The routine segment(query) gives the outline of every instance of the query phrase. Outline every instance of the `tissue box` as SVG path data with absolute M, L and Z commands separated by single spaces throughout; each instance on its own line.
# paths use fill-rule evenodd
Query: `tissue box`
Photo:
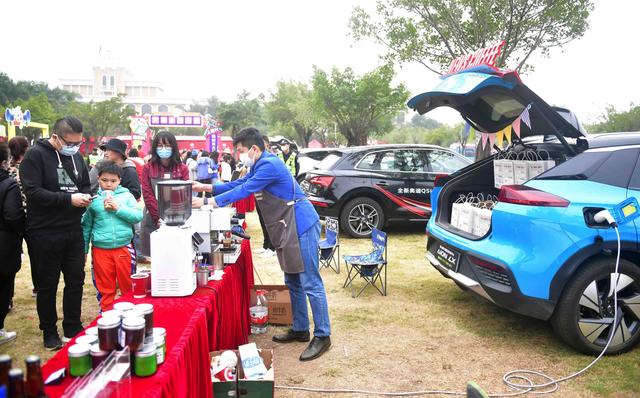
M 274 398 L 274 379 L 273 350 L 260 349 L 259 354 L 268 371 L 264 379 L 260 380 L 243 380 L 244 375 L 240 359 L 238 362 L 238 371 L 239 379 L 238 386 L 240 390 L 240 396 L 245 396 L 253 398 Z M 236 385 L 235 381 L 227 382 L 212 382 L 212 385 L 214 397 L 230 397 L 229 392 L 235 391 Z M 210 354 L 212 357 L 221 355 L 223 351 L 215 351 Z M 233 350 L 239 358 L 239 350 Z

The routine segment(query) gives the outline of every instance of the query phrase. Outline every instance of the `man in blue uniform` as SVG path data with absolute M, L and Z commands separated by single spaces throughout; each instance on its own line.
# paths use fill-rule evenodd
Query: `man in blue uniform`
M 250 167 L 250 171 L 245 177 L 228 183 L 213 185 L 194 183 L 193 190 L 197 192 L 212 192 L 213 198 L 205 199 L 205 203 L 215 206 L 225 206 L 254 194 L 263 215 L 267 231 L 276 251 L 281 268 L 285 274 L 285 283 L 289 287 L 293 316 L 293 327 L 285 333 L 273 336 L 274 341 L 282 343 L 297 341 L 306 342 L 310 340 L 307 296 L 311 306 L 314 323 L 314 336 L 309 345 L 300 356 L 301 361 L 312 360 L 322 355 L 330 346 L 330 325 L 326 295 L 318 264 L 318 244 L 320 232 L 319 216 L 283 162 L 276 156 L 267 152 L 260 132 L 254 128 L 244 128 L 234 139 L 233 143 L 244 165 Z

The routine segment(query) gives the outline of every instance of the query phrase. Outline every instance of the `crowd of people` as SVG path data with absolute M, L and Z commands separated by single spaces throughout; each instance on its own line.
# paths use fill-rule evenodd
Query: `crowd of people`
M 17 334 L 4 328 L 4 321 L 12 306 L 15 278 L 22 264 L 23 239 L 26 244 L 29 257 L 34 296 L 45 350 L 56 350 L 83 330 L 81 311 L 87 253 L 91 250 L 91 272 L 100 311 L 110 309 L 119 292 L 125 294 L 132 290 L 131 277 L 140 261 L 148 262 L 150 254 L 150 233 L 159 228 L 161 222 L 155 195 L 157 183 L 166 178 L 197 182 L 198 186 L 222 187 L 246 176 L 255 161 L 242 153 L 238 165 L 231 153 L 208 152 L 203 150 L 180 150 L 175 135 L 162 130 L 153 137 L 148 155 L 143 152 L 141 146 L 127 150 L 127 143 L 115 138 L 94 149 L 85 158 L 78 150 L 84 143 L 82 122 L 76 118 L 68 116 L 56 121 L 50 138 L 41 138 L 31 147 L 24 137 L 13 137 L 8 144 L 0 142 L 0 238 L 3 242 L 0 255 L 9 262 L 0 269 L 0 345 L 15 339 Z M 297 157 L 288 139 L 278 143 L 281 149 L 277 154 L 272 150 L 267 136 L 260 135 L 260 149 L 283 162 L 286 170 L 294 177 L 298 171 Z M 262 252 L 265 257 L 276 255 L 276 249 L 269 237 L 268 219 L 258 205 L 258 213 L 264 237 Z M 64 279 L 62 337 L 58 334 L 57 291 L 61 274 Z M 194 189 L 193 208 L 209 204 L 215 189 Z M 328 318 L 323 335 L 328 336 Z

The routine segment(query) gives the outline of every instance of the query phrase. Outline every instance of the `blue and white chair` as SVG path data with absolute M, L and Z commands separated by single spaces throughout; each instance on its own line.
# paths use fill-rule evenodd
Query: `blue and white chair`
M 328 268 L 333 269 L 336 273 L 340 274 L 340 265 L 339 256 L 340 258 L 339 225 L 338 220 L 330 217 L 325 217 L 325 238 L 319 242 L 319 262 L 320 268 Z
M 383 296 L 387 296 L 387 237 L 386 233 L 374 228 L 371 235 L 373 250 L 371 253 L 363 255 L 347 255 L 343 256 L 348 273 L 347 277 L 344 283 L 343 288 L 351 286 L 352 293 L 352 297 L 358 297 L 368 286 L 372 286 L 378 290 Z M 358 275 L 366 282 L 356 296 L 353 282 Z

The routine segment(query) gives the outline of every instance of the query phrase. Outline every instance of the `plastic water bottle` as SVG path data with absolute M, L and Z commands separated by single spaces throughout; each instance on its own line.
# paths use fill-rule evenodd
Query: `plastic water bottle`
M 256 290 L 256 305 L 249 308 L 250 309 L 251 334 L 259 334 L 266 333 L 268 324 L 268 311 L 267 300 L 266 296 L 267 292 L 266 290 Z

